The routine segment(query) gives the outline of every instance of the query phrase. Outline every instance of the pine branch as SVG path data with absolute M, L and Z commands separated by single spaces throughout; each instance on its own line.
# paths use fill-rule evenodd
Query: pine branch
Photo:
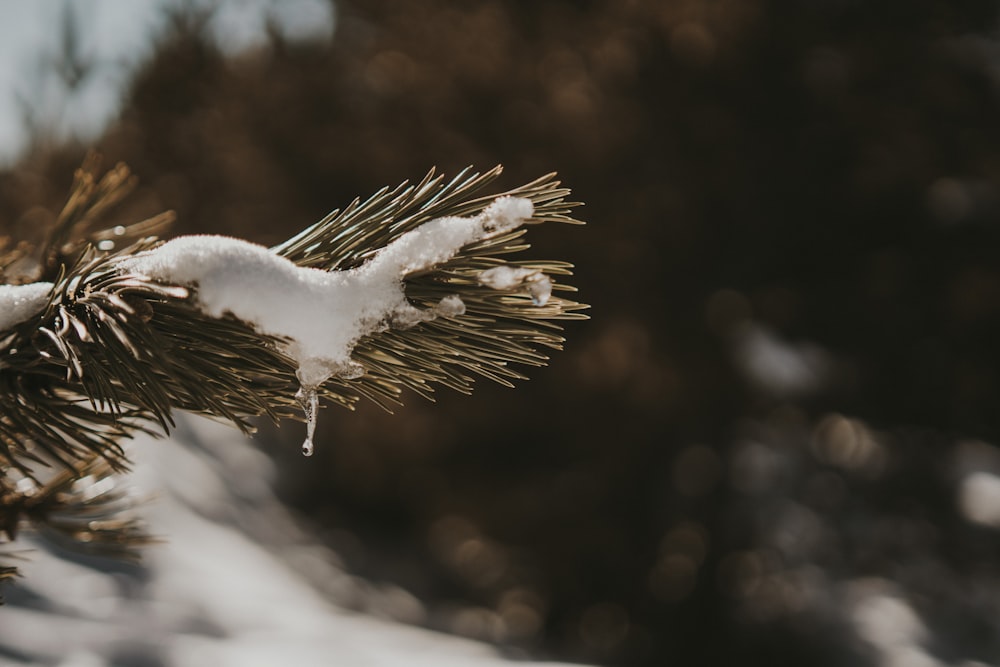
M 22 528 L 28 528 L 50 542 L 72 551 L 136 562 L 140 556 L 139 548 L 156 541 L 149 534 L 144 523 L 136 516 L 132 498 L 122 487 L 120 477 L 106 459 L 95 454 L 82 463 L 56 471 L 45 484 L 40 484 L 32 477 L 20 476 L 14 484 L 10 473 L 0 477 L 0 541 L 14 542 Z M 17 566 L 0 564 L 0 585 L 17 577 L 19 573 Z M 7 559 L 15 558 L 15 554 L 1 554 Z
M 30 475 L 31 467 L 55 462 L 70 467 L 97 454 L 119 470 L 128 464 L 119 441 L 154 422 L 167 432 L 172 425 L 170 413 L 175 408 L 229 419 L 245 431 L 252 430 L 247 417 L 265 414 L 278 418 L 275 408 L 290 407 L 290 365 L 271 341 L 240 321 L 208 318 L 190 305 L 189 290 L 122 275 L 114 261 L 156 244 L 152 236 L 115 251 L 110 236 L 126 244 L 136 235 L 164 225 L 172 217 L 167 213 L 135 225 L 86 234 L 94 219 L 123 198 L 134 182 L 123 164 L 97 180 L 92 159 L 76 175 L 73 191 L 46 243 L 42 246 L 39 261 L 54 284 L 45 308 L 0 339 L 0 463 Z
M 552 321 L 582 318 L 582 304 L 556 297 L 540 308 L 524 295 L 511 295 L 482 286 L 477 279 L 481 272 L 506 263 L 503 256 L 527 250 L 523 228 L 469 246 L 450 261 L 429 272 L 407 277 L 406 294 L 417 307 L 428 308 L 450 294 L 459 293 L 465 305 L 465 315 L 450 319 L 438 319 L 407 330 L 391 330 L 366 338 L 354 349 L 354 357 L 368 372 L 357 381 L 341 382 L 331 391 L 333 400 L 349 407 L 362 395 L 385 407 L 398 402 L 402 386 L 430 399 L 434 382 L 468 394 L 475 373 L 511 387 L 511 380 L 524 379 L 509 363 L 540 367 L 548 360 L 537 348 L 561 349 L 562 339 Z M 482 175 L 467 169 L 449 182 L 431 172 L 415 187 L 405 183 L 393 189 L 384 189 L 363 202 L 356 200 L 342 212 L 336 211 L 297 236 L 273 250 L 301 265 L 340 271 L 358 266 L 392 241 L 434 218 L 475 215 L 500 196 L 528 197 L 536 207 L 532 222 L 580 223 L 567 215 L 576 204 L 563 201 L 570 191 L 560 187 L 553 174 L 496 196 L 477 196 L 502 173 L 499 166 Z M 571 276 L 571 265 L 554 261 L 511 262 L 553 276 Z M 570 287 L 557 284 L 554 289 L 566 293 L 575 291 Z
M 96 555 L 105 555 L 133 560 L 138 557 L 138 548 L 153 541 L 140 520 L 131 514 L 131 499 L 120 483 L 120 479 L 107 461 L 99 456 L 93 456 L 73 468 L 62 468 L 42 485 L 30 478 L 22 477 L 17 484 L 0 494 L 0 505 L 8 515 L 8 521 L 1 531 L 9 541 L 14 541 L 21 526 L 28 525 L 51 541 Z
M 300 406 L 313 410 L 298 394 L 297 362 L 289 356 L 290 341 L 227 314 L 215 317 L 200 307 L 199 285 L 154 278 L 130 268 L 129 259 L 148 255 L 160 242 L 149 233 L 162 229 L 173 218 L 169 212 L 134 225 L 94 230 L 99 217 L 125 196 L 135 182 L 122 164 L 98 180 L 94 158 L 78 172 L 71 195 L 46 241 L 38 250 L 18 246 L 0 255 L 0 271 L 9 282 L 42 279 L 52 284 L 36 313 L 0 332 L 0 534 L 13 541 L 20 525 L 28 523 L 51 535 L 101 548 L 140 544 L 149 538 L 133 523 L 117 518 L 121 497 L 91 492 L 128 466 L 121 442 L 137 431 L 171 430 L 171 412 L 177 409 L 223 418 L 249 433 L 252 417 L 299 417 Z M 523 226 L 481 235 L 435 266 L 421 266 L 402 276 L 406 300 L 424 314 L 414 326 L 378 326 L 353 344 L 350 360 L 362 372 L 332 376 L 318 388 L 320 395 L 347 408 L 366 397 L 387 409 L 398 402 L 404 387 L 430 399 L 435 383 L 467 393 L 477 375 L 508 385 L 524 376 L 511 365 L 538 366 L 547 362 L 546 350 L 561 348 L 559 321 L 582 318 L 583 306 L 565 297 L 574 289 L 550 280 L 571 275 L 571 265 L 555 261 L 512 261 L 510 257 L 527 249 Z M 432 172 L 416 185 L 403 184 L 351 203 L 271 251 L 300 267 L 345 272 L 367 264 L 386 247 L 435 219 L 481 215 L 501 195 L 531 201 L 529 224 L 578 222 L 568 215 L 575 205 L 564 200 L 569 195 L 552 174 L 498 196 L 482 194 L 501 172 L 499 166 L 482 175 L 467 169 L 449 182 Z M 34 251 L 36 270 L 18 277 L 12 270 Z M 437 317 L 439 306 L 457 295 L 464 307 Z M 39 471 L 55 463 L 57 471 L 42 479 Z M 0 578 L 12 576 L 11 568 L 3 568 Z

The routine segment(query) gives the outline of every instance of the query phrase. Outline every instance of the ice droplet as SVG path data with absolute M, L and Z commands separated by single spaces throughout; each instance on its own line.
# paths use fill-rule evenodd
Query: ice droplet
M 318 403 L 318 395 L 317 388 L 313 386 L 302 385 L 296 394 L 296 398 L 302 407 L 306 421 L 307 434 L 302 446 L 302 452 L 304 456 L 308 457 L 312 455 L 314 450 L 314 445 L 313 440 L 317 421 Z

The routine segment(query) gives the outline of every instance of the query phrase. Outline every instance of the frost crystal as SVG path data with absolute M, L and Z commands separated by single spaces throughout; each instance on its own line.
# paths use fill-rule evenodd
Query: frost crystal
M 42 310 L 48 302 L 48 298 L 53 288 L 53 284 L 48 282 L 37 282 L 24 285 L 0 285 L 0 331 L 4 331 L 24 322 Z
M 310 394 L 331 377 L 358 378 L 365 370 L 350 358 L 353 348 L 362 337 L 390 327 L 405 328 L 440 317 L 452 317 L 464 313 L 465 306 L 458 296 L 448 296 L 431 309 L 421 310 L 411 305 L 404 296 L 403 279 L 410 274 L 430 269 L 445 262 L 469 244 L 516 229 L 533 215 L 533 203 L 525 198 L 499 197 L 477 216 L 437 218 L 399 236 L 360 267 L 346 271 L 331 271 L 299 266 L 261 246 L 233 238 L 214 236 L 182 236 L 154 249 L 120 261 L 119 270 L 174 284 L 197 285 L 197 304 L 204 313 L 217 318 L 229 313 L 252 326 L 259 332 L 289 339 L 286 352 L 296 361 L 310 428 L 315 427 L 315 410 L 309 418 Z M 519 284 L 527 285 L 537 303 L 544 303 L 551 288 L 548 278 L 535 270 L 536 279 L 525 275 Z

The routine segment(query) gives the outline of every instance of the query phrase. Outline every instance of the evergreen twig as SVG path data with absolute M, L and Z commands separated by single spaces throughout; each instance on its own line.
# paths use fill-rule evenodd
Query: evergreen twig
M 90 158 L 78 172 L 69 198 L 45 242 L 35 251 L 41 279 L 54 283 L 47 305 L 35 316 L 0 334 L 0 539 L 13 540 L 22 523 L 98 550 L 125 553 L 148 540 L 137 523 L 117 517 L 121 495 L 86 492 L 86 479 L 93 485 L 128 467 L 121 441 L 137 431 L 172 428 L 171 411 L 178 409 L 226 419 L 250 433 L 252 417 L 297 417 L 295 363 L 282 352 L 281 342 L 232 317 L 212 318 L 196 308 L 196 287 L 164 284 L 119 270 L 118 261 L 159 244 L 154 234 L 173 219 L 169 212 L 127 227 L 96 228 L 97 220 L 132 189 L 135 180 L 123 164 L 98 179 L 96 158 Z M 556 279 L 571 275 L 571 265 L 554 261 L 512 261 L 509 257 L 528 248 L 522 228 L 465 246 L 454 258 L 432 269 L 405 277 L 405 293 L 414 305 L 429 308 L 449 294 L 460 294 L 466 313 L 369 335 L 356 344 L 351 357 L 367 371 L 357 379 L 332 378 L 323 385 L 322 395 L 347 408 L 364 396 L 387 409 L 398 402 L 404 387 L 430 399 L 434 383 L 467 393 L 476 375 L 508 385 L 524 376 L 510 365 L 539 366 L 548 361 L 544 350 L 561 348 L 559 321 L 582 318 L 583 306 L 567 298 L 574 288 L 556 283 L 554 296 L 540 307 L 527 295 L 500 291 L 479 284 L 480 272 L 503 264 L 539 270 Z M 421 182 L 383 189 L 366 200 L 357 200 L 271 250 L 301 266 L 338 270 L 354 268 L 399 236 L 437 217 L 475 215 L 504 193 L 532 200 L 535 212 L 529 223 L 574 223 L 568 193 L 551 174 L 508 192 L 487 196 L 483 192 L 501 174 L 498 166 L 482 175 L 467 169 L 449 181 L 431 171 Z M 0 276 L 30 251 L 20 246 L 0 252 Z M 14 568 L 0 567 L 0 581 L 14 575 Z

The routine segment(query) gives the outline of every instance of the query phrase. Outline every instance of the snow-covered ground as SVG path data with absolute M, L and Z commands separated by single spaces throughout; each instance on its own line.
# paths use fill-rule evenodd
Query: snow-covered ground
M 20 566 L 25 576 L 4 590 L 8 604 L 0 610 L 0 665 L 51 665 L 85 667 L 104 665 L 251 666 L 293 665 L 392 666 L 474 667 L 510 664 L 494 647 L 346 610 L 337 604 L 337 599 L 356 599 L 372 586 L 342 570 L 336 554 L 315 543 L 273 495 L 273 463 L 235 430 L 207 420 L 181 415 L 177 430 L 171 440 L 137 439 L 131 449 L 136 465 L 128 480 L 139 497 L 149 499 L 139 508 L 153 532 L 165 541 L 146 547 L 139 566 L 61 552 L 28 535 L 13 546 L 29 550 Z

